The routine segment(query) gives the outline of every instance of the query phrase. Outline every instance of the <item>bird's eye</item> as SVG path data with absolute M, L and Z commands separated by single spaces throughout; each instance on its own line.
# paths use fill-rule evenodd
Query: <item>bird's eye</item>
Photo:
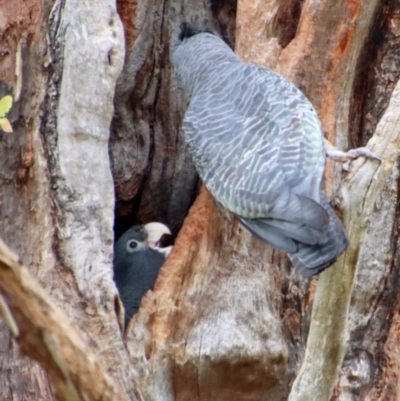
M 134 240 L 129 240 L 127 243 L 127 250 L 131 252 L 135 250 L 138 246 L 139 245 L 138 241 Z

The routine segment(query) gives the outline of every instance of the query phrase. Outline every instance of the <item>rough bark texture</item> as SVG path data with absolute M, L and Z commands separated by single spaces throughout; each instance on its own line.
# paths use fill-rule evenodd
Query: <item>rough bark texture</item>
M 162 400 L 331 400 L 393 400 L 399 398 L 400 355 L 397 350 L 399 325 L 398 187 L 399 66 L 400 8 L 394 2 L 355 0 L 231 1 L 119 1 L 101 0 L 94 5 L 86 0 L 0 1 L 0 97 L 11 93 L 15 103 L 8 116 L 13 126 L 13 134 L 0 133 L 0 236 L 13 250 L 48 294 L 37 308 L 29 302 L 29 292 L 12 291 L 31 281 L 27 272 L 0 278 L 0 308 L 9 325 L 0 322 L 0 400 L 45 400 L 60 399 L 101 399 L 98 389 L 104 388 L 103 399 Z M 187 101 L 174 76 L 168 59 L 181 21 L 195 14 L 214 21 L 216 28 L 244 60 L 270 66 L 285 75 L 303 90 L 318 110 L 327 137 L 341 149 L 366 144 L 383 158 L 382 164 L 362 159 L 351 164 L 349 173 L 330 163 L 327 169 L 327 190 L 347 226 L 351 245 L 349 251 L 317 281 L 298 277 L 285 256 L 254 240 L 227 211 L 220 210 L 204 187 L 192 206 L 198 191 L 198 179 L 185 146 L 180 126 Z M 122 339 L 119 325 L 120 311 L 112 276 L 113 222 L 116 237 L 134 223 L 156 220 L 169 224 L 178 237 L 173 251 L 162 269 L 154 291 L 147 294 Z M 40 361 L 53 383 L 52 387 L 40 365 L 21 355 L 13 333 L 24 352 Z M 78 362 L 85 353 L 92 362 L 82 367 Z M 88 380 L 78 381 L 80 368 L 86 369 Z M 61 309 L 75 329 L 71 329 L 56 309 Z M 78 344 L 79 352 L 66 348 L 62 344 Z M 104 380 L 93 381 L 95 369 Z
M 187 102 L 173 77 L 169 59 L 172 32 L 177 30 L 178 20 L 178 8 L 184 6 L 176 1 L 167 9 L 163 1 L 150 0 L 134 6 L 129 2 L 119 1 L 118 6 L 127 33 L 126 38 L 127 49 L 124 69 L 119 79 L 115 97 L 115 113 L 110 141 L 110 152 L 116 192 L 116 230 L 117 236 L 135 222 L 146 223 L 150 221 L 160 221 L 170 226 L 173 232 L 177 234 L 189 207 L 195 197 L 198 179 L 185 146 L 183 134 L 180 128 L 183 113 Z M 194 3 L 189 9 L 197 8 Z
M 80 334 L 112 376 L 134 397 L 134 391 L 114 308 L 117 291 L 112 280 L 113 210 L 114 204 L 113 185 L 108 156 L 109 127 L 113 111 L 112 102 L 116 80 L 122 68 L 123 58 L 123 29 L 112 0 L 97 3 L 95 11 L 89 1 L 31 2 L 2 2 L 0 9 L 4 11 L 1 28 L 2 45 L 1 74 L 3 95 L 10 91 L 15 102 L 9 116 L 15 131 L 11 134 L 1 133 L 1 177 L 0 235 L 52 296 L 53 303 L 62 308 L 75 325 Z M 18 347 L 2 323 L 0 334 L 0 342 L 2 350 L 0 384 L 2 399 L 53 399 L 52 391 L 42 370 L 28 358 L 19 358 Z

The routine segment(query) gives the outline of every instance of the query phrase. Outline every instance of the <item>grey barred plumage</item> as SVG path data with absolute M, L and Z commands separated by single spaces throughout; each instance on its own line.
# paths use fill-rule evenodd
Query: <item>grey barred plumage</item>
M 316 274 L 332 264 L 349 245 L 342 225 L 321 191 L 325 161 L 325 151 L 320 121 L 312 105 L 296 87 L 280 75 L 268 69 L 245 63 L 218 37 L 210 33 L 199 33 L 186 39 L 183 34 L 172 55 L 172 63 L 179 80 L 191 97 L 183 124 L 186 140 L 201 178 L 216 200 L 229 210 L 238 216 L 243 225 L 259 238 L 276 248 L 287 252 L 293 264 L 305 276 Z

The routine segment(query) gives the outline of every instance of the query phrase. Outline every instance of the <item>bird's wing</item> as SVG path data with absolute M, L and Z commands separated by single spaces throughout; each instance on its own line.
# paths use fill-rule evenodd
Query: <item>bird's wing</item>
M 251 65 L 242 64 L 234 67 L 230 74 L 225 74 L 223 79 L 215 80 L 196 93 L 192 100 L 184 120 L 184 129 L 199 172 L 206 185 L 217 199 L 231 210 L 244 217 L 268 217 L 273 206 L 282 195 L 288 197 L 287 192 L 299 185 L 309 175 L 314 173 L 324 155 L 321 128 L 317 115 L 312 106 L 302 93 L 282 77 L 266 69 Z M 316 171 L 322 177 L 323 171 Z

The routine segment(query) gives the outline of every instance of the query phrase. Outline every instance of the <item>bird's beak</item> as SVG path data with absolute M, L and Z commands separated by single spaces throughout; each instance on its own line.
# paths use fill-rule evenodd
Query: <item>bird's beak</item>
M 144 228 L 147 234 L 147 242 L 151 248 L 158 250 L 158 251 L 168 255 L 172 249 L 173 239 L 171 232 L 167 226 L 161 223 L 155 222 L 145 224 Z

